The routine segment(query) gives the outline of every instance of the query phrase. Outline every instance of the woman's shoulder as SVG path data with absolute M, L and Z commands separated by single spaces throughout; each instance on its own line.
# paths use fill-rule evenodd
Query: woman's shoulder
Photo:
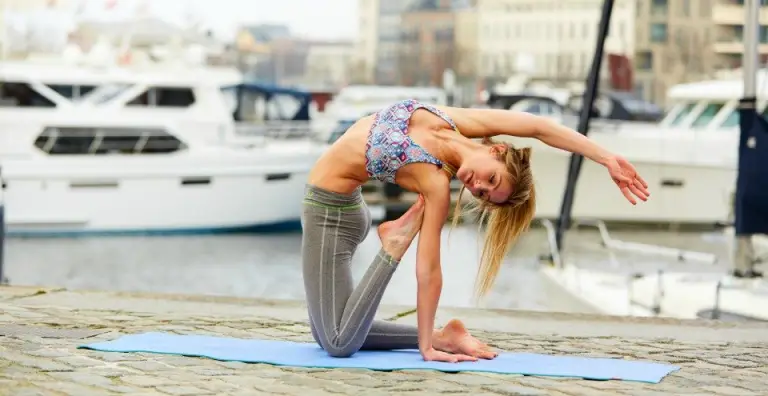
M 418 192 L 424 195 L 432 197 L 435 199 L 448 199 L 450 196 L 450 177 L 446 171 L 431 164 L 418 164 L 424 166 L 414 167 L 414 174 L 418 187 Z

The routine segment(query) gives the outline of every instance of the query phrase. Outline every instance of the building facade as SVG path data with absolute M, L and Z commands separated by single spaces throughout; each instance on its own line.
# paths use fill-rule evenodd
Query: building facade
M 414 4 L 412 9 L 405 12 L 401 15 L 401 35 L 398 47 L 398 83 L 402 85 L 437 86 L 442 85 L 443 73 L 446 69 L 454 69 L 458 54 L 455 50 L 455 17 L 450 0 L 438 0 L 426 5 L 424 1 Z
M 585 78 L 591 63 L 596 43 L 603 0 L 477 0 L 478 45 L 477 71 L 484 77 L 502 77 L 523 73 L 535 78 L 551 80 L 576 80 Z M 606 45 L 606 52 L 625 55 L 631 57 L 634 52 L 635 28 L 635 11 L 634 0 L 616 0 Z
M 744 0 L 637 0 L 637 46 L 635 66 L 636 83 L 643 98 L 665 105 L 666 91 L 675 84 L 713 78 L 716 71 L 740 68 L 744 51 L 743 28 L 745 17 Z M 761 4 L 759 37 L 761 60 L 765 62 L 768 52 L 768 0 L 759 0 Z
M 455 37 L 454 33 L 448 34 L 445 25 L 454 23 L 454 17 L 448 17 L 444 11 L 451 10 L 455 12 L 472 7 L 476 0 L 359 0 L 359 33 L 356 52 L 356 62 L 360 68 L 364 69 L 370 83 L 389 85 L 400 83 L 399 68 L 402 64 L 403 52 L 409 52 L 419 40 L 429 49 L 432 39 L 426 38 L 433 35 L 432 27 L 440 31 L 438 41 L 444 42 L 446 36 Z M 430 25 L 416 34 L 417 26 L 421 20 Z M 403 49 L 403 44 L 410 48 Z
M 353 82 L 361 77 L 354 75 L 359 71 L 354 69 L 354 60 L 355 48 L 353 42 L 335 41 L 333 42 L 313 42 L 309 48 L 306 61 L 304 80 L 304 85 L 319 89 L 323 88 L 334 89 Z

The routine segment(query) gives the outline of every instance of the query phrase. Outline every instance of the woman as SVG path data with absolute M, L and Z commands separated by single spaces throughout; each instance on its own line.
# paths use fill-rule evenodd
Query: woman
M 535 188 L 530 166 L 531 148 L 518 149 L 509 144 L 492 142 L 490 136 L 503 135 L 536 138 L 553 147 L 581 154 L 604 166 L 627 200 L 635 204 L 634 195 L 644 201 L 648 197 L 647 185 L 626 160 L 605 150 L 578 133 L 549 120 L 531 114 L 500 110 L 435 107 L 407 99 L 358 121 L 319 159 L 308 178 L 303 211 L 303 273 L 313 338 L 333 357 L 348 357 L 360 350 L 419 349 L 425 360 L 451 362 L 494 358 L 496 353 L 470 335 L 459 321 L 453 320 L 441 330 L 434 330 L 434 320 L 442 285 L 440 258 L 440 234 L 449 214 L 450 178 L 457 177 L 478 201 L 479 208 L 489 221 L 475 290 L 482 296 L 490 289 L 504 257 L 517 237 L 528 228 L 535 212 Z M 357 286 L 353 284 L 350 267 L 351 256 L 370 231 L 371 217 L 361 195 L 361 185 L 371 178 L 391 182 L 420 195 L 417 202 L 399 219 L 381 224 L 377 229 L 382 248 Z M 416 267 L 417 287 L 417 328 L 373 319 L 388 282 L 415 236 L 420 231 Z

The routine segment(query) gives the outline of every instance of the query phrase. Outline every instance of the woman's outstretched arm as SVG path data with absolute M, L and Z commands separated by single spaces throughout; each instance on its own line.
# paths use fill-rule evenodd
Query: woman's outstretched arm
M 552 147 L 580 154 L 598 163 L 603 164 L 610 158 L 611 153 L 593 142 L 581 134 L 550 119 L 532 114 L 523 112 L 495 109 L 470 109 L 450 107 L 438 107 L 449 115 L 455 122 L 461 134 L 469 138 L 483 138 L 504 135 L 520 137 L 535 138 Z
M 460 133 L 469 138 L 483 138 L 501 135 L 535 138 L 549 146 L 570 152 L 579 154 L 607 168 L 611 177 L 627 200 L 633 205 L 637 203 L 634 196 L 646 202 L 649 195 L 648 185 L 629 162 L 620 156 L 610 152 L 583 135 L 550 119 L 524 112 L 494 109 L 469 109 L 449 107 L 439 107 L 444 111 L 454 120 Z

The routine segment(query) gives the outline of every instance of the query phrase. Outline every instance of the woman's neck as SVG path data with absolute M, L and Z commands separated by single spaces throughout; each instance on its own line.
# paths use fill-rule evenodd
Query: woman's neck
M 440 160 L 456 169 L 460 167 L 464 159 L 481 146 L 481 144 L 459 135 L 453 130 L 442 130 L 434 135 L 439 141 L 437 156 Z

